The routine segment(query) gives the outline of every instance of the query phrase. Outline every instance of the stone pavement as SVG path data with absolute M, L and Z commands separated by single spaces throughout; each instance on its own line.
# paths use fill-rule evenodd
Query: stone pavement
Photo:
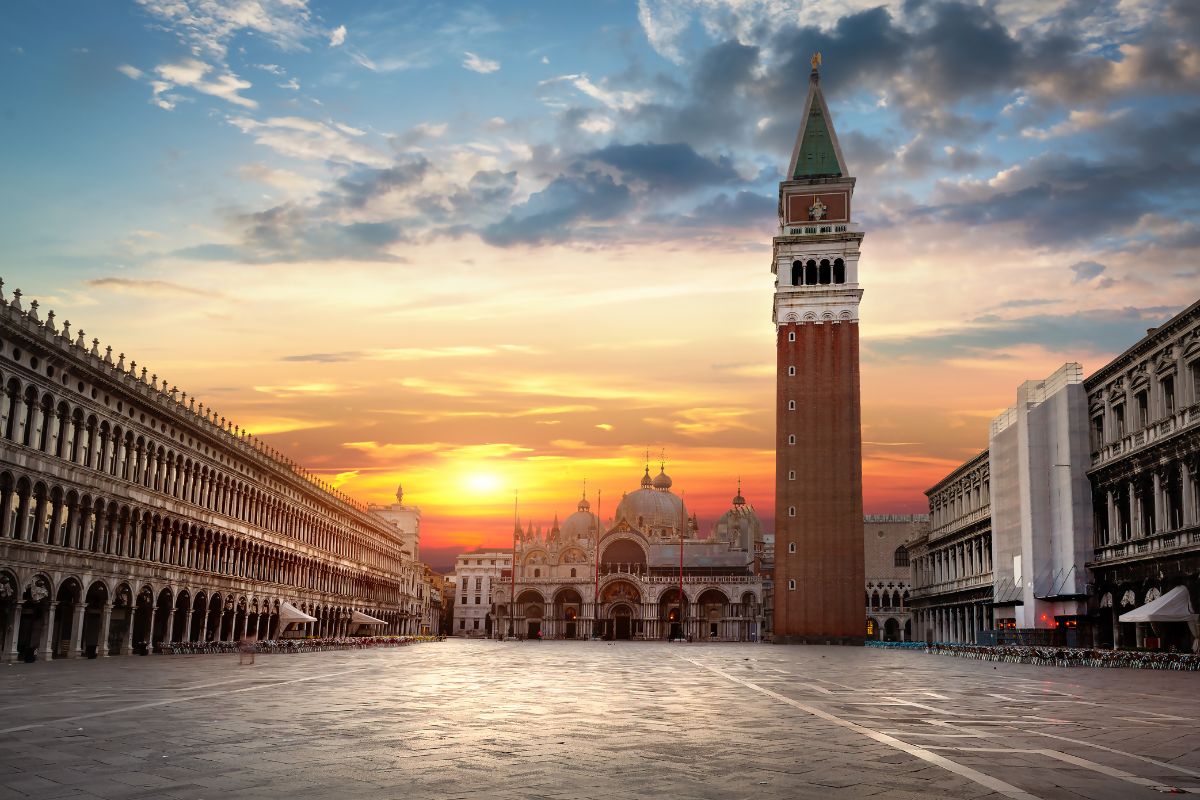
M 259 656 L 254 666 L 237 667 L 237 656 L 158 656 L 0 666 L 0 797 L 71 798 L 546 798 L 1150 798 L 1171 787 L 1200 793 L 1200 674 L 1170 672 L 1065 669 L 990 663 L 875 649 L 763 645 L 567 642 L 449 641 L 393 649 Z

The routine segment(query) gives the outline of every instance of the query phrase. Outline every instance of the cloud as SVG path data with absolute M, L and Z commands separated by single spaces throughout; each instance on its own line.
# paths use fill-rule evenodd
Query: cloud
M 144 74 L 140 69 L 127 64 L 122 64 L 115 68 L 118 72 L 132 79 L 141 79 Z
M 363 360 L 388 361 L 421 361 L 434 359 L 493 356 L 502 353 L 529 352 L 533 350 L 525 346 L 500 344 L 488 346 L 478 345 L 431 347 L 390 348 L 291 355 L 279 359 L 286 362 L 307 362 L 328 363 L 347 362 Z
M 347 30 L 345 25 L 340 25 L 330 32 L 329 41 L 329 47 L 339 47 L 346 41 Z
M 282 50 L 303 50 L 307 41 L 319 35 L 319 31 L 313 24 L 306 0 L 138 0 L 139 5 L 151 16 L 174 31 L 182 39 L 198 49 L 223 59 L 227 52 L 228 41 L 240 33 L 251 32 L 271 42 Z
M 252 109 L 257 107 L 257 101 L 244 97 L 239 93 L 251 88 L 252 84 L 231 73 L 220 74 L 211 79 L 205 77 L 214 70 L 211 65 L 194 58 L 189 58 L 175 63 L 161 64 L 154 69 L 160 80 L 151 82 L 155 100 L 177 86 L 190 88 L 198 92 L 219 98 L 233 104 Z
M 1091 109 L 1076 109 L 1069 112 L 1067 119 L 1047 128 L 1027 128 L 1021 131 L 1022 137 L 1042 140 L 1071 135 L 1107 126 L 1127 115 L 1131 109 L 1121 108 L 1110 111 L 1102 111 Z
M 739 180 L 738 174 L 726 157 L 717 157 L 712 159 L 701 156 L 687 144 L 680 143 L 662 144 L 643 143 L 627 145 L 614 144 L 587 154 L 583 158 L 601 162 L 619 170 L 625 179 L 646 182 L 651 188 L 675 191 L 684 191 L 703 186 L 725 184 Z
M 358 140 L 360 138 L 334 123 L 328 123 L 297 116 L 271 117 L 261 121 L 247 117 L 230 118 L 227 122 L 243 132 L 252 135 L 256 143 L 269 148 L 284 156 L 306 160 L 330 161 L 345 164 L 357 164 L 386 167 L 392 162 L 386 155 Z
M 936 360 L 984 355 L 989 359 L 1001 357 L 1007 349 L 1031 344 L 1058 353 L 1120 352 L 1145 335 L 1146 328 L 1157 325 L 1177 312 L 1178 308 L 1145 308 L 1127 307 L 1089 310 L 1059 314 L 1037 314 L 1011 319 L 985 315 L 956 327 L 925 334 L 884 339 L 877 338 L 864 348 L 874 358 L 911 361 Z
M 487 74 L 495 72 L 499 70 L 501 66 L 499 61 L 483 58 L 472 52 L 464 52 L 465 58 L 462 65 L 465 69 L 482 74 Z
M 1094 261 L 1083 261 L 1071 265 L 1069 268 L 1074 274 L 1073 283 L 1079 283 L 1089 281 L 1102 275 L 1106 270 L 1106 266 Z
M 718 227 L 729 228 L 768 228 L 776 224 L 777 200 L 754 192 L 742 190 L 731 196 L 727 194 L 720 194 L 698 206 L 686 218 L 687 223 L 706 228 Z
M 652 94 L 649 90 L 615 90 L 596 84 L 585 74 L 571 74 L 548 79 L 539 83 L 539 88 L 550 87 L 560 83 L 569 83 L 585 95 L 599 102 L 607 108 L 616 111 L 630 111 L 645 103 L 651 98 Z
M 104 277 L 85 281 L 86 285 L 94 288 L 110 290 L 126 294 L 147 297 L 196 297 L 217 298 L 223 296 L 219 292 L 191 287 L 167 281 L 151 279 L 135 279 L 111 277 Z
M 633 199 L 630 190 L 625 186 L 617 183 L 609 176 L 596 171 L 591 171 L 579 176 L 560 175 L 539 191 L 534 193 L 524 202 L 513 207 L 503 219 L 484 228 L 482 232 L 483 239 L 490 244 L 503 247 L 519 244 L 533 244 L 564 240 L 572 236 L 577 226 L 585 226 L 597 230 L 613 220 L 631 207 Z

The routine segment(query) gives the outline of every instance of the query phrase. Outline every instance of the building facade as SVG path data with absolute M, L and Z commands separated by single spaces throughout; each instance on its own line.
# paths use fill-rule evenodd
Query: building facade
M 1087 401 L 1080 364 L 1067 363 L 1043 380 L 1025 381 L 1017 390 L 1017 403 L 991 421 L 989 437 L 990 494 L 994 591 L 992 621 L 999 630 L 1071 630 L 1071 644 L 1077 644 L 1080 625 L 1086 626 L 1088 615 L 1088 579 L 1086 565 L 1092 545 L 1090 488 L 1088 482 L 1088 430 Z M 1038 637 L 1026 636 L 1027 641 L 1036 642 Z
M 866 638 L 884 641 L 910 641 L 914 638 L 911 610 L 912 571 L 910 565 L 910 556 L 906 543 L 929 532 L 929 515 L 887 515 L 865 515 L 863 531 L 866 583 Z
M 453 584 L 458 592 L 453 604 L 452 636 L 483 637 L 490 635 L 494 627 L 493 606 L 492 599 L 495 585 L 504 572 L 511 572 L 512 552 L 480 551 L 461 554 L 457 557 Z
M 1200 301 L 1157 328 L 1086 380 L 1090 436 L 1088 474 L 1092 489 L 1092 524 L 1095 538 L 1089 566 L 1095 581 L 1096 642 L 1117 647 L 1143 645 L 1147 636 L 1155 636 L 1162 645 L 1192 650 L 1195 642 L 1184 623 L 1120 624 L 1119 615 L 1154 599 L 1179 585 L 1188 587 L 1193 608 L 1200 609 L 1200 329 Z
M 989 454 L 986 450 L 953 471 L 926 492 L 930 510 L 929 530 L 920 532 L 905 545 L 912 570 L 910 599 L 915 639 L 944 642 L 976 642 L 978 630 L 991 628 L 991 607 L 993 595 L 991 504 L 991 484 Z
M 24 309 L 18 289 L 10 302 L 0 297 L 0 561 L 0 611 L 4 620 L 3 657 L 76 657 L 93 649 L 100 656 L 157 648 L 173 642 L 277 636 L 279 606 L 286 601 L 317 618 L 306 631 L 323 636 L 350 632 L 353 610 L 386 620 L 388 633 L 416 633 L 421 614 L 417 593 L 422 571 L 393 530 L 361 505 L 330 489 L 215 412 L 141 369 L 64 324 L 58 329 L 52 311 L 41 319 L 36 300 Z
M 757 641 L 762 635 L 764 589 L 760 571 L 764 551 L 761 524 L 754 510 L 739 493 L 706 536 L 699 531 L 696 518 L 688 514 L 681 497 L 672 492 L 672 479 L 662 470 L 652 479 L 648 465 L 639 488 L 623 496 L 609 525 L 602 524 L 586 497 L 580 499 L 574 513 L 544 532 L 529 526 L 515 531 L 516 574 L 502 577 L 492 592 L 499 634 L 565 639 L 599 636 L 612 639 L 658 639 L 685 638 L 716 641 Z
M 398 486 L 396 492 L 396 503 L 384 505 L 372 503 L 368 505 L 368 510 L 395 526 L 406 549 L 412 558 L 419 561 L 420 557 L 420 531 L 421 511 L 419 507 L 405 504 L 403 486 Z
M 773 604 L 775 641 L 862 643 L 865 635 L 856 588 L 864 585 L 858 308 L 862 293 L 858 280 L 859 249 L 864 233 L 852 220 L 851 203 L 855 182 L 847 168 L 819 82 L 819 56 L 815 56 L 800 127 L 786 177 L 780 184 L 778 234 L 773 238 L 772 272 L 776 276 L 772 321 L 776 328 L 777 348 L 775 558 Z

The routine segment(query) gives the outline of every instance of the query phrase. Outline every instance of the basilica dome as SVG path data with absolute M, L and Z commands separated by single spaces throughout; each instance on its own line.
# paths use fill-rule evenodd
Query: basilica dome
M 754 549 L 755 542 L 762 542 L 762 525 L 752 505 L 748 505 L 742 494 L 739 479 L 737 495 L 733 498 L 731 508 L 718 519 L 713 528 L 712 538 L 721 541 L 729 542 L 736 547 L 748 550 Z
M 644 532 L 659 535 L 671 535 L 687 529 L 687 513 L 682 499 L 669 491 L 670 480 L 664 473 L 660 474 L 658 484 L 666 484 L 659 488 L 655 488 L 656 481 L 650 479 L 648 467 L 639 489 L 624 496 L 617 507 L 615 518 L 619 521 L 623 519 L 630 525 Z
M 560 530 L 561 540 L 567 542 L 586 539 L 594 541 L 600 528 L 600 522 L 598 517 L 590 511 L 590 504 L 584 496 L 578 504 L 577 511 L 568 516 L 561 526 Z

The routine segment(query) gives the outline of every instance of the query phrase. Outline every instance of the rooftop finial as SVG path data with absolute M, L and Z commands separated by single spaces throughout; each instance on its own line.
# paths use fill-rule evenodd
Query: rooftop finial
M 29 319 L 35 322 L 40 321 L 38 317 L 37 311 L 39 304 L 38 300 L 34 299 L 30 305 L 30 309 L 28 313 Z
M 47 316 L 45 324 L 45 328 L 52 333 L 57 333 L 57 331 L 54 323 L 55 317 L 55 312 L 51 310 L 47 312 Z
M 22 310 L 20 303 L 20 299 L 22 295 L 22 291 L 18 288 L 13 291 L 13 298 L 10 304 L 12 307 L 19 311 Z
M 65 320 L 63 324 L 62 337 L 69 343 L 71 339 L 70 332 L 70 328 L 71 324 L 69 320 Z
M 823 61 L 821 53 L 819 51 L 814 53 L 810 61 L 812 69 L 811 75 L 814 80 L 819 77 L 819 70 Z
M 6 304 L 6 301 L 3 295 L 3 288 L 4 282 L 2 278 L 0 278 L 0 305 Z

